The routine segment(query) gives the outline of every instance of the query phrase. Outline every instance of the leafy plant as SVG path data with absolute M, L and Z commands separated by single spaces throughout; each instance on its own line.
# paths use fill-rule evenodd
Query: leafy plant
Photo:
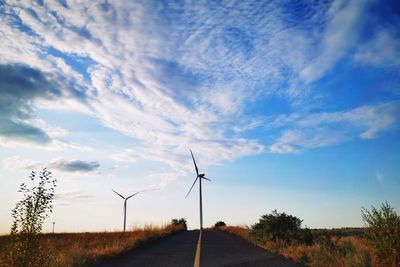
M 217 228 L 226 226 L 225 222 L 221 221 L 219 221 L 215 223 L 214 227 Z
M 275 210 L 270 214 L 263 215 L 260 219 L 258 223 L 252 225 L 250 234 L 257 240 L 261 242 L 265 242 L 269 240 L 276 242 L 279 241 L 290 243 L 294 242 L 312 244 L 312 237 L 311 232 L 307 229 L 301 229 L 302 220 L 294 216 L 284 213 L 280 213 Z
M 13 222 L 11 228 L 11 235 L 13 239 L 13 248 L 10 255 L 12 260 L 16 266 L 37 266 L 42 265 L 43 258 L 43 254 L 40 253 L 37 243 L 37 235 L 41 232 L 44 221 L 52 211 L 53 207 L 52 203 L 54 195 L 54 190 L 56 186 L 56 179 L 53 179 L 50 172 L 45 168 L 37 174 L 33 170 L 29 177 L 31 185 L 30 188 L 27 184 L 23 183 L 20 186 L 19 192 L 23 193 L 23 198 L 18 202 L 12 212 Z
M 184 226 L 184 229 L 187 230 L 187 223 L 186 219 L 182 218 L 178 219 L 172 219 L 171 224 L 174 225 L 180 225 Z
M 395 266 L 400 266 L 400 217 L 387 202 L 381 203 L 380 209 L 376 209 L 373 205 L 371 211 L 370 211 L 362 207 L 362 219 L 368 224 L 367 235 L 373 242 L 377 250 L 377 256 L 382 263 Z

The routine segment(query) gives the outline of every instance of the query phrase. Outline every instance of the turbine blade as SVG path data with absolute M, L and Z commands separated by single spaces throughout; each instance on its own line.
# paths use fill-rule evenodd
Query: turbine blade
M 132 197 L 138 194 L 140 192 L 136 192 L 138 193 L 135 193 L 127 197 L 126 200 L 127 200 Z
M 113 189 L 111 190 L 122 198 L 125 199 L 125 197 L 124 197 L 120 194 L 114 190 Z
M 202 177 L 203 179 L 207 179 L 206 180 L 210 181 L 212 180 L 206 177 Z
M 198 178 L 197 176 L 191 187 L 185 198 L 186 199 L 190 193 L 196 182 Z
M 195 167 L 197 176 L 199 175 L 198 167 L 197 166 L 193 155 L 192 150 L 190 150 L 191 154 Z

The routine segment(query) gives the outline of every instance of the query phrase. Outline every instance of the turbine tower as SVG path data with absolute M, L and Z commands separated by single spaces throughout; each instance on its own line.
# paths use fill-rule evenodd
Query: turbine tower
M 185 198 L 187 198 L 191 191 L 198 179 L 199 181 L 199 194 L 200 212 L 200 231 L 202 231 L 203 227 L 203 221 L 202 202 L 202 179 L 207 179 L 205 180 L 211 181 L 209 178 L 205 177 L 205 174 L 200 174 L 198 170 L 198 168 L 196 164 L 195 159 L 191 150 L 190 150 L 193 161 L 195 168 L 197 176 L 192 185 L 190 189 Z
M 127 200 L 134 196 L 138 194 L 139 192 L 133 194 L 125 198 L 125 197 L 114 190 L 112 188 L 112 191 L 122 198 L 124 199 L 124 223 L 123 232 L 127 231 L 126 230 L 126 214 L 127 204 Z

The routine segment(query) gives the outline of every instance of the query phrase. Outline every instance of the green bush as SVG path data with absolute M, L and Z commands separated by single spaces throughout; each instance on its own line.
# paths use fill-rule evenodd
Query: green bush
M 219 221 L 215 223 L 214 228 L 217 228 L 226 226 L 225 222 L 221 221 Z
M 260 242 L 264 242 L 268 240 L 277 241 L 283 241 L 289 244 L 296 243 L 303 243 L 311 246 L 313 238 L 310 229 L 302 229 L 301 226 L 302 220 L 294 216 L 284 213 L 280 213 L 275 210 L 270 214 L 266 214 L 261 217 L 258 223 L 252 225 L 250 235 Z
M 384 264 L 393 264 L 393 266 L 400 266 L 400 217 L 386 201 L 381 206 L 379 210 L 374 207 L 369 211 L 363 207 L 362 212 L 362 219 L 368 224 L 367 235 L 373 242 L 376 246 L 378 259 Z

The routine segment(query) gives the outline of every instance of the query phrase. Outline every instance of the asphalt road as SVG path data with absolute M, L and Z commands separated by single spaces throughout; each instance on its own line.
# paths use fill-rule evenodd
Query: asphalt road
M 221 266 L 243 266 L 256 267 L 260 266 L 264 267 L 269 266 L 284 267 L 301 266 L 279 255 L 266 251 L 251 244 L 237 236 L 224 232 L 212 230 L 207 230 L 202 233 L 200 256 L 200 266 L 206 267 Z M 136 249 L 102 263 L 97 264 L 92 266 L 124 266 L 163 267 L 190 267 L 194 266 L 199 231 L 188 231 L 169 236 L 155 242 Z

